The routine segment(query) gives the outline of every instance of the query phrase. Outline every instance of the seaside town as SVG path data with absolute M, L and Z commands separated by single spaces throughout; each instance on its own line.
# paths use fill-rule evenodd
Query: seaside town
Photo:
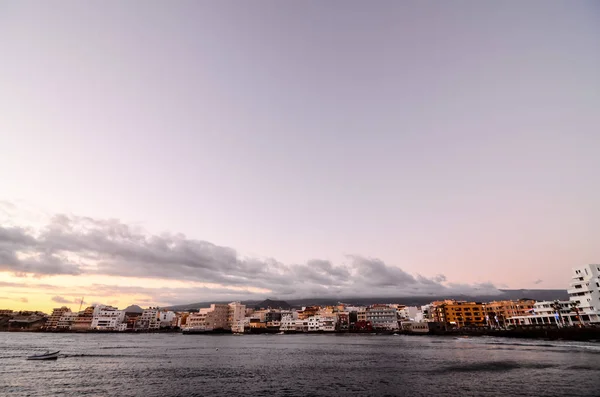
M 313 306 L 294 308 L 283 302 L 268 300 L 256 305 L 246 305 L 239 302 L 211 304 L 208 308 L 181 311 L 155 307 L 144 309 L 134 305 L 122 310 L 115 307 L 104 305 L 91 306 L 79 311 L 73 311 L 67 306 L 56 308 L 50 313 L 0 310 L 0 331 L 91 332 L 180 332 L 186 334 L 219 333 L 247 334 L 258 333 L 315 333 L 356 332 L 409 333 L 422 334 L 460 330 L 494 329 L 499 330 L 534 328 L 588 328 L 600 324 L 600 265 L 586 265 L 574 269 L 567 292 L 569 300 L 535 301 L 531 299 L 505 300 L 486 302 L 440 300 L 418 307 L 392 303 L 387 303 L 359 306 L 341 303 L 331 306 Z

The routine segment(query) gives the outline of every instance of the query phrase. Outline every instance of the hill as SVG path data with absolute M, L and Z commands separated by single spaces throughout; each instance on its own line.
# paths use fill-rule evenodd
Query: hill
M 277 309 L 282 309 L 287 310 L 291 308 L 292 307 L 288 302 L 280 300 L 275 300 L 267 299 L 254 305 L 255 308 L 264 309 L 270 309 L 268 308 Z
M 247 307 L 272 308 L 300 308 L 306 306 L 318 305 L 322 306 L 333 305 L 337 304 L 341 302 L 351 305 L 368 305 L 378 303 L 395 303 L 413 306 L 419 306 L 424 305 L 436 300 L 450 299 L 486 302 L 497 300 L 512 300 L 526 298 L 540 301 L 545 300 L 554 300 L 556 299 L 567 300 L 568 296 L 566 290 L 546 289 L 502 289 L 499 294 L 494 295 L 468 296 L 470 295 L 437 296 L 433 295 L 429 296 L 371 297 L 372 298 L 356 297 L 332 298 L 311 298 L 287 300 L 285 301 L 267 299 L 263 301 L 242 301 Z M 180 311 L 189 310 L 195 310 L 202 308 L 209 307 L 211 303 L 229 303 L 227 302 L 199 302 L 187 304 L 172 306 L 167 309 Z
M 131 305 L 126 308 L 125 307 L 125 312 L 128 313 L 142 313 L 143 311 L 143 310 L 140 306 L 136 305 Z

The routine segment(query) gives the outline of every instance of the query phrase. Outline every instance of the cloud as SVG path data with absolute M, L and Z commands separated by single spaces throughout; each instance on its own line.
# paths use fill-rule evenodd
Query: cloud
M 27 303 L 29 302 L 28 298 L 24 297 L 20 298 L 19 301 L 23 303 Z
M 55 296 L 51 298 L 52 301 L 58 303 L 64 304 L 68 304 L 73 303 L 72 301 L 65 298 L 61 296 Z
M 21 288 L 31 288 L 49 290 L 56 290 L 61 288 L 57 286 L 49 284 L 40 284 L 26 283 L 22 283 L 8 282 L 0 281 L 0 287 Z
M 147 277 L 201 282 L 221 286 L 217 288 L 197 289 L 162 289 L 154 291 L 158 300 L 164 302 L 180 301 L 181 296 L 208 294 L 213 297 L 246 297 L 254 295 L 256 290 L 268 291 L 265 295 L 287 298 L 350 296 L 405 296 L 458 293 L 469 294 L 497 291 L 492 284 L 447 284 L 445 275 L 430 277 L 410 274 L 398 267 L 387 264 L 382 259 L 353 255 L 347 256 L 345 263 L 337 264 L 321 259 L 313 259 L 301 264 L 284 264 L 272 258 L 262 259 L 241 257 L 233 248 L 216 245 L 207 241 L 191 239 L 182 234 L 163 233 L 159 235 L 149 234 L 138 228 L 113 219 L 98 219 L 62 214 L 51 216 L 46 225 L 36 230 L 15 226 L 0 226 L 0 270 L 20 275 L 31 274 L 38 276 L 95 274 L 143 278 Z M 105 288 L 118 295 L 124 293 L 130 288 Z M 72 303 L 72 301 L 56 295 L 53 300 L 58 303 Z

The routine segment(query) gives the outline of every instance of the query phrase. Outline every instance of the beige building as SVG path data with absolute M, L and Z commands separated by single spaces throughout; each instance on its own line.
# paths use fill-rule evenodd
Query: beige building
M 70 329 L 74 331 L 81 331 L 90 330 L 95 307 L 94 306 L 90 306 L 83 311 L 79 313 L 77 317 L 73 320 L 71 324 Z
M 46 322 L 45 328 L 48 330 L 55 330 L 57 327 L 58 323 L 63 315 L 64 313 L 71 312 L 71 310 L 65 306 L 64 306 L 60 308 L 54 308 L 52 313 L 48 319 L 47 324 Z
M 203 330 L 207 331 L 223 329 L 229 329 L 228 323 L 229 309 L 229 304 L 211 304 L 210 308 L 203 308 L 199 310 L 199 312 L 190 314 L 187 319 L 186 328 L 189 329 Z
M 68 311 L 68 312 L 63 313 L 63 314 L 60 318 L 56 326 L 56 329 L 61 330 L 70 330 L 73 323 L 77 318 L 79 314 Z
M 244 332 L 246 311 L 246 306 L 238 302 L 229 303 L 227 322 L 229 329 L 236 333 L 240 333 Z
M 401 322 L 402 331 L 414 333 L 428 333 L 429 331 L 429 324 L 426 322 L 404 321 Z

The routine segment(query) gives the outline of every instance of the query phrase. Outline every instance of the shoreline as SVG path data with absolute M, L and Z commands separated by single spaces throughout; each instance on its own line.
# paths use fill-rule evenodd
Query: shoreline
M 69 330 L 61 331 L 25 330 L 4 330 L 0 331 L 10 333 L 17 332 L 60 334 L 171 334 L 194 335 L 224 335 L 241 336 L 264 335 L 330 335 L 334 336 L 351 335 L 367 335 L 380 336 L 401 335 L 424 336 L 469 337 L 500 337 L 520 339 L 554 340 L 600 342 L 600 327 L 589 327 L 585 328 L 524 328 L 502 329 L 468 329 L 438 330 L 427 332 L 391 331 L 312 331 L 308 332 L 269 330 L 252 330 L 242 334 L 234 333 L 228 330 L 219 330 L 199 332 L 185 332 L 179 329 L 144 331 L 113 331 L 85 330 L 73 331 Z

